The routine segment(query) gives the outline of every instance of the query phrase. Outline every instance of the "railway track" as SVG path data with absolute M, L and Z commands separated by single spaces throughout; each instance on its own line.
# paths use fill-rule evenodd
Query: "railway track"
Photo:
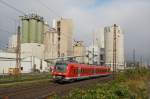
M 104 77 L 101 77 L 93 79 L 90 79 L 82 81 L 72 82 L 74 83 L 59 84 L 51 82 L 45 83 L 47 84 L 35 85 L 29 87 L 23 88 L 16 89 L 18 88 L 11 90 L 7 89 L 3 89 L 3 92 L 0 92 L 0 99 L 44 99 L 48 97 L 50 97 L 55 94 L 57 94 L 57 95 L 62 97 L 66 95 L 68 95 L 68 94 L 72 89 L 77 88 L 87 88 L 91 86 L 93 86 L 98 83 L 106 82 L 112 80 L 112 76 L 108 76 Z
M 33 92 L 37 92 L 35 91 L 40 89 L 41 90 L 45 90 L 46 88 L 50 88 L 51 86 L 56 87 L 58 84 L 50 82 L 49 83 L 42 85 L 43 84 L 39 85 L 35 85 L 22 88 L 17 88 L 19 89 L 16 88 L 15 90 L 11 90 L 7 89 L 9 90 L 5 90 L 2 92 L 0 92 L 0 99 L 2 98 L 9 97 L 8 99 L 10 98 L 11 99 L 21 99 L 19 97 L 25 96 L 24 97 L 28 96 L 30 94 L 31 96 Z M 27 98 L 23 98 L 25 99 Z M 16 98 L 13 98 L 14 97 Z

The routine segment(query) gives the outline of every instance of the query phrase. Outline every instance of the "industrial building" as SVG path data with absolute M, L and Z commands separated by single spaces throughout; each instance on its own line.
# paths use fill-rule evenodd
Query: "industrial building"
M 9 36 L 8 47 L 8 48 L 12 48 L 12 49 L 16 48 L 17 44 L 17 34 L 13 34 L 10 38 Z
M 43 46 L 44 32 L 45 26 L 43 17 L 40 16 L 36 14 L 28 14 L 30 15 L 26 15 L 21 17 L 22 22 L 21 31 L 22 29 L 21 34 L 21 54 L 26 57 L 33 56 L 37 57 L 38 58 L 43 59 L 44 55 L 44 44 Z
M 33 71 L 33 68 L 35 71 L 35 69 L 39 71 L 46 71 L 46 70 L 50 64 L 49 64 L 47 60 L 52 60 L 58 57 L 73 56 L 73 43 L 72 39 L 73 33 L 73 23 L 71 19 L 65 19 L 61 18 L 61 19 L 54 22 L 55 25 L 52 26 L 55 28 L 50 28 L 50 26 L 44 21 L 43 17 L 40 16 L 36 14 L 31 14 L 27 15 L 21 16 L 21 23 L 22 21 L 21 30 L 21 36 L 20 40 L 21 40 L 20 44 L 21 62 L 21 66 L 22 66 L 24 70 L 23 69 L 22 73 L 28 73 Z M 7 73 L 9 68 L 14 68 L 16 67 L 16 63 L 17 57 L 16 59 L 17 39 L 17 34 L 13 35 L 9 38 L 9 43 L 7 51 L 1 53 L 0 55 L 3 56 L 1 59 L 0 61 L 3 66 L 1 66 L 0 71 L 1 74 L 4 70 L 4 73 Z M 3 58 L 6 59 L 12 59 L 7 61 L 3 60 Z M 5 56 L 6 54 L 6 57 L 3 57 Z M 23 62 L 26 61 L 26 63 Z M 25 65 L 28 64 L 28 66 Z M 42 68 L 40 67 L 43 66 Z M 4 67 L 5 65 L 5 69 Z
M 35 56 L 41 59 L 50 59 L 60 57 L 68 56 L 72 56 L 73 54 L 73 42 L 72 38 L 73 34 L 73 23 L 71 19 L 67 19 L 61 18 L 61 19 L 54 22 L 53 23 L 53 27 L 55 28 L 50 28 L 50 26 L 44 22 L 44 21 L 43 17 L 41 17 L 35 14 L 30 14 L 21 17 L 22 23 L 21 30 L 21 54 L 24 54 L 24 56 Z M 16 42 L 17 37 L 18 36 L 14 35 L 10 38 L 9 47 L 8 46 L 10 52 L 10 49 L 14 49 L 16 46 L 17 40 Z
M 93 47 L 97 49 L 95 50 L 98 51 L 97 56 L 98 54 L 98 59 L 97 60 L 98 64 L 103 65 L 105 64 L 105 56 L 104 49 L 105 51 L 104 40 L 104 29 L 102 28 L 98 29 L 97 29 L 94 34 L 95 35 L 94 38 L 93 43 L 95 47 Z M 92 47 L 92 46 L 91 45 L 91 47 Z
M 32 56 L 36 57 L 40 59 L 43 59 L 44 55 L 44 45 L 43 44 L 33 43 L 23 43 L 25 44 L 21 44 L 21 56 L 27 57 Z
M 114 55 L 114 50 L 115 52 L 116 63 L 116 68 L 117 70 L 124 69 L 124 35 L 122 30 L 120 26 L 116 26 L 112 25 L 114 26 L 108 26 L 104 28 L 104 38 L 105 54 L 105 64 L 112 67 L 113 69 L 114 59 L 113 61 Z M 114 37 L 114 32 L 116 33 L 116 37 Z M 114 44 L 114 39 L 116 40 L 115 45 Z M 115 51 L 114 49 L 115 46 Z
M 86 55 L 88 56 L 86 60 L 86 63 L 92 64 L 103 65 L 105 64 L 105 59 L 104 55 L 105 57 L 104 53 L 105 55 L 104 51 L 105 47 L 104 49 L 104 30 L 100 28 L 100 29 L 95 30 L 93 33 L 93 37 L 92 44 L 86 48 Z
M 48 24 L 45 24 L 43 17 L 41 17 L 35 14 L 31 14 L 23 16 L 21 18 L 22 25 L 21 26 L 21 40 L 20 45 L 21 51 L 20 49 L 21 55 L 21 65 L 23 68 L 22 74 L 23 73 L 28 73 L 33 71 L 35 69 L 37 69 L 39 71 L 45 71 L 46 67 L 48 67 L 47 63 L 44 60 L 44 49 L 45 47 L 43 43 L 44 37 L 44 32 L 48 30 L 49 28 L 50 27 L 46 25 Z M 3 69 L 5 73 L 7 73 L 9 68 L 15 68 L 16 66 L 16 62 L 17 58 L 16 58 L 17 40 L 17 34 L 14 35 L 12 35 L 9 39 L 8 49 L 7 52 L 1 52 L 0 56 L 3 56 L 0 61 L 3 66 L 1 66 L 0 71 L 2 73 Z M 42 65 L 40 64 L 44 64 L 44 68 L 41 68 Z M 25 69 L 28 68 L 28 70 Z M 28 63 L 28 67 L 27 65 Z M 40 65 L 40 69 L 39 67 Z M 32 70 L 30 69 L 34 69 Z
M 31 14 L 23 16 L 21 18 L 22 25 L 21 26 L 21 45 L 20 43 L 21 49 L 21 55 L 25 57 L 35 56 L 36 57 L 40 59 L 43 59 L 44 57 L 44 46 L 43 42 L 44 36 L 44 32 L 47 31 L 47 24 L 44 23 L 44 21 L 43 17 L 41 17 L 35 14 Z M 12 37 L 10 37 L 9 41 L 8 52 L 15 52 L 17 44 L 17 35 L 15 34 L 16 35 L 12 35 Z
M 56 29 L 58 33 L 58 57 L 71 56 L 73 55 L 73 23 L 71 19 L 66 19 L 62 18 L 59 20 L 53 22 L 55 23 L 52 23 L 56 26 L 54 26 Z
M 44 45 L 43 44 L 35 43 L 21 43 L 21 56 L 26 57 L 34 56 L 40 59 L 43 59 L 44 55 Z M 12 35 L 12 37 L 10 37 L 10 40 L 8 40 L 12 42 L 9 42 L 7 52 L 10 53 L 15 53 L 16 51 L 17 40 L 16 42 L 17 36 L 15 35 Z
M 98 46 L 94 45 L 95 46 L 92 45 L 88 47 L 87 47 L 86 51 L 86 55 L 89 56 L 87 58 L 89 59 L 86 59 L 86 63 L 100 65 L 104 65 L 105 62 L 104 57 L 104 48 L 99 48 Z
M 21 66 L 22 68 L 21 73 L 27 73 L 36 72 L 34 71 L 38 72 L 42 72 L 46 71 L 44 72 L 48 71 L 48 67 L 46 62 L 42 59 L 40 59 L 34 56 L 30 56 L 26 57 L 22 56 L 21 59 Z M 6 52 L 1 51 L 0 54 L 0 65 L 1 63 L 0 70 L 0 75 L 3 74 L 8 74 L 9 70 L 9 68 L 16 68 L 16 53 L 12 53 Z
M 73 56 L 75 56 L 76 57 L 76 61 L 78 61 L 79 63 L 84 63 L 85 62 L 85 58 L 86 58 L 86 48 L 83 41 L 74 41 L 74 44 L 73 44 Z M 76 56 L 77 56 L 77 57 Z
M 49 28 L 48 30 L 44 32 L 44 59 L 47 59 L 45 60 L 50 59 L 54 59 L 58 57 L 58 34 L 55 28 Z
M 88 62 L 90 64 L 100 64 L 100 50 L 98 46 L 92 46 L 94 45 L 90 46 L 87 48 Z
M 101 28 L 96 30 L 95 31 L 93 35 L 94 35 L 94 40 L 93 41 L 94 45 L 98 46 L 100 48 L 104 48 L 104 30 L 105 29 Z

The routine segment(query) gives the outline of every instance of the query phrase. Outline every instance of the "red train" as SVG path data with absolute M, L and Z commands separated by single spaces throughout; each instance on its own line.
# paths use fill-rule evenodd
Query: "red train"
M 60 61 L 56 62 L 56 63 L 52 72 L 53 80 L 57 82 L 71 81 L 83 79 L 94 77 L 103 76 L 101 75 L 105 76 L 103 75 L 109 75 L 111 74 L 110 69 L 110 67 L 104 66 L 98 66 L 94 65 L 82 64 L 71 62 L 63 61 Z

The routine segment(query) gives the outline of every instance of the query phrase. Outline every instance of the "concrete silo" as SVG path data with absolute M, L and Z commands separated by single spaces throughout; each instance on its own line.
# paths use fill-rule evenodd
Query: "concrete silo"
M 29 31 L 29 42 L 32 43 L 38 43 L 36 42 L 37 30 L 37 21 L 34 15 L 33 14 L 29 20 L 29 28 L 30 26 Z
M 59 57 L 58 56 L 58 52 L 57 54 L 58 48 L 57 49 L 58 45 L 58 39 L 57 41 L 58 37 L 56 29 L 52 28 L 50 28 L 45 32 L 44 33 L 44 43 L 43 41 L 44 45 L 45 48 L 44 49 L 44 54 L 45 58 L 44 56 L 45 59 L 51 59 Z
M 36 39 L 38 43 L 43 43 L 43 35 L 44 23 L 42 20 L 38 20 L 37 25 L 37 33 L 36 38 L 38 39 Z
M 22 39 L 21 50 L 22 55 L 27 56 L 35 56 L 39 58 L 43 58 L 44 46 L 42 42 L 43 42 L 43 32 L 44 32 L 43 28 L 43 24 L 44 22 L 43 17 L 41 17 L 36 14 L 28 14 L 30 15 L 26 15 L 21 17 L 22 19 L 22 31 L 21 35 L 22 35 L 21 41 Z
M 105 27 L 104 30 L 104 38 L 105 54 L 105 63 L 107 66 L 111 66 L 112 68 L 113 64 L 113 52 L 114 54 L 113 49 L 113 45 L 114 47 L 113 43 L 114 37 L 113 38 L 114 34 L 113 36 L 114 32 L 114 26 L 107 26 L 109 27 Z M 120 69 L 124 69 L 124 40 L 123 38 L 124 36 L 119 25 L 118 27 L 117 25 L 116 30 L 116 65 L 117 67 L 115 68 Z
M 105 64 L 111 66 L 112 66 L 113 58 L 113 34 L 111 30 L 111 27 L 105 27 L 104 30 L 104 39 L 105 53 Z
M 26 43 L 29 42 L 29 34 L 28 36 L 29 30 L 29 23 L 28 16 L 24 16 L 23 18 L 22 16 L 22 32 L 21 39 L 22 43 Z
M 124 35 L 121 29 L 120 28 L 121 27 L 117 27 L 120 29 L 118 29 L 117 34 L 117 50 L 118 48 L 117 53 L 117 59 L 118 67 L 119 69 L 123 69 L 124 67 Z
M 32 14 L 28 15 L 22 16 L 22 40 L 21 38 L 22 42 L 23 43 L 43 43 L 43 39 L 44 25 L 44 21 L 43 17 L 41 17 L 35 14 Z
M 68 19 L 62 18 L 61 19 L 56 21 L 56 23 L 55 23 L 58 34 L 58 56 L 61 57 L 68 56 L 72 56 L 73 54 L 73 23 L 72 19 Z

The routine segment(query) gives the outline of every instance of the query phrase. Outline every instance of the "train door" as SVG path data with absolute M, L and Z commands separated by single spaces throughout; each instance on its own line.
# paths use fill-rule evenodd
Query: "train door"
M 78 66 L 78 77 L 80 77 L 81 71 L 81 66 Z

